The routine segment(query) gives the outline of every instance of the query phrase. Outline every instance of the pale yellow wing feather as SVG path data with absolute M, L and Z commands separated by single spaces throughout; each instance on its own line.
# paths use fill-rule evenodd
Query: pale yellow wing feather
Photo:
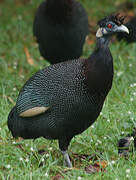
M 30 109 L 29 109 L 19 114 L 20 117 L 31 117 L 39 115 L 45 112 L 50 108 L 48 107 L 35 107 Z

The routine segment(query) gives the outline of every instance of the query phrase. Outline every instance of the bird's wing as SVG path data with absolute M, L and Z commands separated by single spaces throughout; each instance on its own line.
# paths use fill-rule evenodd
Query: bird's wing
M 38 115 L 47 112 L 49 108 L 50 110 L 59 103 L 61 97 L 64 101 L 63 95 L 66 93 L 70 92 L 70 95 L 77 83 L 77 79 L 76 77 L 80 70 L 81 71 L 83 60 L 74 60 L 63 63 L 59 63 L 45 68 L 36 73 L 36 74 L 29 79 L 23 87 L 19 94 L 16 105 L 18 115 L 22 117 L 30 117 Z M 78 81 L 79 82 L 80 81 L 80 77 Z
M 50 98 L 49 90 L 48 90 L 51 85 L 49 81 L 47 81 L 47 77 L 44 76 L 44 73 L 40 72 L 30 78 L 23 87 L 20 92 L 17 101 L 16 106 L 18 115 L 22 117 L 31 117 L 39 115 L 46 112 L 49 108 L 50 106 L 50 102 L 51 96 Z
M 44 97 L 41 91 L 42 91 L 42 87 L 39 86 L 39 89 L 38 86 L 38 81 L 36 86 L 32 83 L 28 84 L 28 85 L 26 84 L 21 91 L 18 97 L 16 105 L 17 109 L 18 115 L 22 117 L 31 117 L 36 116 L 45 112 L 49 109 L 49 102 L 47 98 L 44 98 Z

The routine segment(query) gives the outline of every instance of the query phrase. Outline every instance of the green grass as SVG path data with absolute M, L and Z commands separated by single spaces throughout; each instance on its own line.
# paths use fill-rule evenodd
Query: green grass
M 34 141 L 30 140 L 19 141 L 15 141 L 12 137 L 7 127 L 7 116 L 17 98 L 18 92 L 26 80 L 33 74 L 41 68 L 48 65 L 48 62 L 43 60 L 40 56 L 38 49 L 33 39 L 32 30 L 33 19 L 35 11 L 41 1 L 31 1 L 25 5 L 17 0 L 6 0 L 0 4 L 0 62 L 0 180 L 35 180 L 50 179 L 57 174 L 61 174 L 64 178 L 70 180 L 81 179 L 106 180 L 122 180 L 127 179 L 126 174 L 127 176 L 126 170 L 130 168 L 129 179 L 135 179 L 136 175 L 136 167 L 135 163 L 136 159 L 136 153 L 131 153 L 128 159 L 122 158 L 118 156 L 117 142 L 120 137 L 130 132 L 136 124 L 136 87 L 131 87 L 136 81 L 136 44 L 127 45 L 123 42 L 113 42 L 110 46 L 114 59 L 114 66 L 115 72 L 114 77 L 113 86 L 106 100 L 101 114 L 93 126 L 77 137 L 73 138 L 69 147 L 69 153 L 75 161 L 76 169 L 66 171 L 63 167 L 63 160 L 56 141 L 50 141 L 40 138 Z M 115 1 L 101 1 L 82 0 L 82 2 L 86 8 L 89 14 L 89 19 L 95 21 L 102 17 L 105 14 L 107 14 L 116 10 Z M 108 165 L 105 172 L 100 172 L 93 174 L 87 174 L 84 169 L 88 165 L 92 163 L 87 159 L 80 161 L 75 159 L 72 152 L 80 154 L 88 154 L 90 155 L 96 153 L 98 156 L 98 161 L 104 160 L 108 162 Z M 36 66 L 32 66 L 27 63 L 26 57 L 24 51 L 24 46 L 28 49 L 31 56 L 34 60 Z M 83 57 L 87 57 L 92 52 L 94 45 L 90 46 L 86 43 L 84 51 Z M 40 149 L 44 149 L 46 153 L 42 154 L 36 153 Z

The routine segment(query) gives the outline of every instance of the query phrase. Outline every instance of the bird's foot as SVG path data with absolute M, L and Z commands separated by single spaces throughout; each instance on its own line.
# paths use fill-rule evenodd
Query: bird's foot
M 64 159 L 64 166 L 66 166 L 70 168 L 72 168 L 72 163 L 71 162 L 68 154 L 67 151 L 61 151 L 63 155 Z

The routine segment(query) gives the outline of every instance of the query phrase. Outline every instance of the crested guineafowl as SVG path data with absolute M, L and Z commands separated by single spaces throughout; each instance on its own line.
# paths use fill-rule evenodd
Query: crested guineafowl
M 82 54 L 83 47 L 86 37 L 87 36 L 89 31 L 88 28 L 88 18 L 87 14 L 85 10 L 81 4 L 75 0 L 47 0 L 43 2 L 42 2 L 37 11 L 35 16 L 33 28 L 33 33 L 36 38 L 39 45 L 39 49 L 42 56 L 53 64 L 71 59 L 79 58 Z
M 119 155 L 127 156 L 129 151 L 130 147 L 131 144 L 134 139 L 133 136 L 127 136 L 125 137 L 120 139 L 118 143 L 118 151 Z
M 127 135 L 128 136 L 122 137 L 124 138 L 119 139 L 118 144 L 118 153 L 121 155 L 127 156 L 130 151 L 131 150 L 132 150 L 131 148 L 131 144 L 133 144 L 135 149 L 136 149 L 136 128 L 134 128 L 132 133 Z
M 99 28 L 96 34 L 97 40 L 96 48 L 88 59 L 76 59 L 52 65 L 41 70 L 29 79 L 23 87 L 19 94 L 16 104 L 8 115 L 8 125 L 9 129 L 12 133 L 13 137 L 22 137 L 25 139 L 43 137 L 49 139 L 58 139 L 60 149 L 63 154 L 65 163 L 68 167 L 72 167 L 67 151 L 70 142 L 73 137 L 81 133 L 89 127 L 96 120 L 100 113 L 105 99 L 112 86 L 113 74 L 113 60 L 108 46 L 110 38 L 115 32 L 129 32 L 127 28 L 123 25 L 118 17 L 114 15 L 112 15 L 103 19 L 98 22 Z
M 122 40 L 122 39 L 128 43 L 131 43 L 136 42 L 136 16 L 134 17 L 124 25 L 129 29 L 129 34 L 123 33 L 118 33 L 117 36 L 118 40 Z

